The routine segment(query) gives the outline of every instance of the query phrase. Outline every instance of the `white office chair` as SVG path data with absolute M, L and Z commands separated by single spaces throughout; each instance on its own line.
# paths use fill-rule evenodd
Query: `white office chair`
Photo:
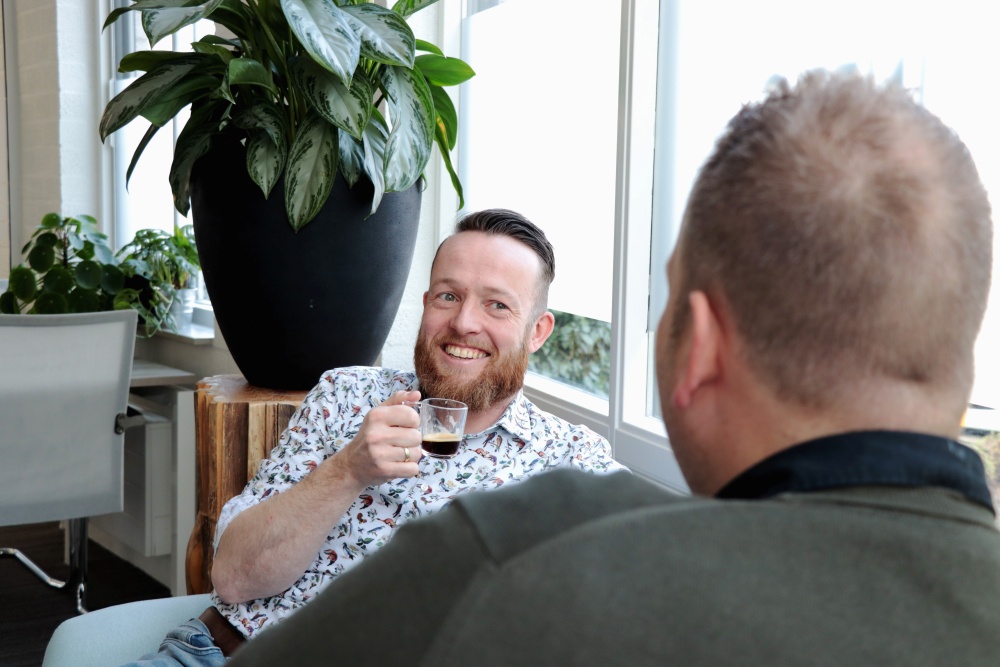
M 137 311 L 130 310 L 62 315 L 0 315 L 0 521 L 0 525 L 15 525 L 57 520 L 69 521 L 70 579 L 66 582 L 51 578 L 15 548 L 0 548 L 0 556 L 14 556 L 47 584 L 60 589 L 71 583 L 76 592 L 77 611 L 86 613 L 87 516 L 123 511 L 123 430 L 130 424 L 126 415 L 137 322 Z

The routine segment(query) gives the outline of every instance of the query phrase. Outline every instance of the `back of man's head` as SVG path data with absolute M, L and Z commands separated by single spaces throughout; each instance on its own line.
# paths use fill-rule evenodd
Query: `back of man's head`
M 967 400 L 972 380 L 972 351 L 986 305 L 991 272 L 992 227 L 989 203 L 970 155 L 957 136 L 898 85 L 876 85 L 870 77 L 816 72 L 805 74 L 793 88 L 783 83 L 761 103 L 745 106 L 731 122 L 699 176 L 688 203 L 680 244 L 682 293 L 698 289 L 725 302 L 746 348 L 747 362 L 779 398 L 811 407 L 824 407 L 847 396 L 862 382 L 899 382 Z M 673 330 L 682 331 L 688 314 L 682 299 Z

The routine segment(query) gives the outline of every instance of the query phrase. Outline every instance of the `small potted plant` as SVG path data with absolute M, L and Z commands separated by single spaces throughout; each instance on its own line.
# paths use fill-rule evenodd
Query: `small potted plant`
M 159 229 L 143 229 L 138 231 L 131 242 L 123 247 L 116 255 L 126 276 L 126 287 L 118 298 L 137 310 L 145 325 L 148 336 L 165 327 L 176 332 L 189 324 L 195 295 L 199 262 L 191 225 L 181 227 L 175 226 L 172 234 Z
M 85 215 L 64 217 L 56 213 L 47 213 L 21 252 L 25 262 L 12 268 L 9 277 L 7 290 L 0 296 L 0 314 L 57 314 L 101 311 L 129 306 L 116 301 L 125 284 L 125 276 L 108 244 L 106 236 L 98 230 L 97 222 L 93 217 Z
M 27 260 L 10 270 L 7 290 L 0 295 L 0 314 L 62 314 L 134 308 L 145 325 L 140 337 L 150 337 L 165 327 L 177 332 L 184 316 L 182 305 L 192 303 L 196 291 L 193 287 L 199 268 L 197 251 L 190 226 L 176 228 L 172 234 L 156 229 L 140 230 L 132 241 L 116 254 L 111 251 L 106 235 L 98 231 L 97 221 L 89 215 L 68 216 L 51 213 L 45 215 L 21 253 Z

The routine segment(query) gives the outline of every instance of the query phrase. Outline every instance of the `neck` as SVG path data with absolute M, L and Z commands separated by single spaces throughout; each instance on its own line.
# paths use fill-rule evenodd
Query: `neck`
M 515 394 L 496 402 L 488 408 L 478 411 L 469 411 L 467 418 L 465 431 L 468 433 L 478 433 L 494 425 L 501 417 L 516 395 Z

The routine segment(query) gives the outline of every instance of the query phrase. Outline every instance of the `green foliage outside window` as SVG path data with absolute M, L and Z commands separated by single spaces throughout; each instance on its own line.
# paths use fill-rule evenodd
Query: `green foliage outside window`
M 611 334 L 610 323 L 552 309 L 555 319 L 555 329 L 544 345 L 530 357 L 529 370 L 570 385 L 602 398 L 608 398 L 609 382 Z

